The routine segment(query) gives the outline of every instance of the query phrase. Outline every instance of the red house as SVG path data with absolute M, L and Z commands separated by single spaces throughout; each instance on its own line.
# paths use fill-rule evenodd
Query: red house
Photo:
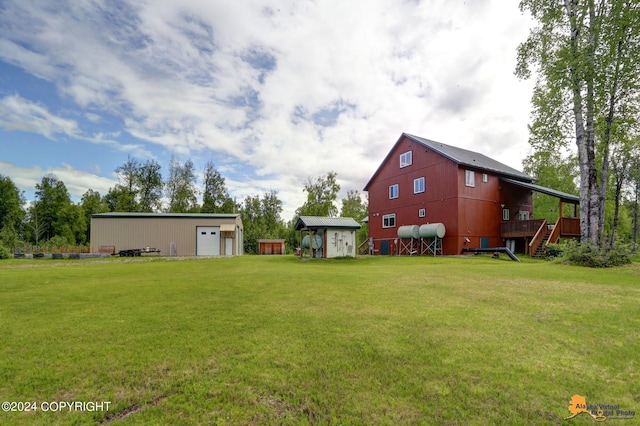
M 447 231 L 440 242 L 442 254 L 459 254 L 466 248 L 509 247 L 512 251 L 534 255 L 540 252 L 545 243 L 557 242 L 560 237 L 579 237 L 579 218 L 563 216 L 563 202 L 573 205 L 573 217 L 577 212 L 579 197 L 536 185 L 532 177 L 482 154 L 403 133 L 364 188 L 369 194 L 369 235 L 375 254 L 401 254 L 406 236 L 399 236 L 399 228 L 418 225 L 442 223 Z M 532 196 L 534 190 L 559 198 L 560 220 L 554 225 L 532 217 Z

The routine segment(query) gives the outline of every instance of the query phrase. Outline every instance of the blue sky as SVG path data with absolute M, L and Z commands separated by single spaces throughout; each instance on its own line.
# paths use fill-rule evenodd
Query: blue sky
M 151 157 L 161 164 L 166 175 L 171 157 L 193 161 L 199 173 L 210 159 L 226 179 L 231 195 L 238 201 L 274 189 L 284 204 L 283 218 L 288 220 L 305 199 L 304 180 L 336 171 L 343 197 L 348 189 L 361 189 L 403 131 L 483 153 L 521 170 L 521 161 L 528 152 L 527 135 L 532 82 L 521 82 L 514 75 L 517 44 L 525 40 L 531 23 L 512 0 L 432 1 L 363 0 L 283 1 L 273 4 L 264 1 L 166 0 L 161 2 L 80 0 L 54 2 L 0 0 L 0 173 L 10 176 L 30 200 L 36 183 L 51 172 L 64 182 L 76 202 L 89 187 L 104 194 L 118 182 L 114 170 L 132 156 L 143 161 Z

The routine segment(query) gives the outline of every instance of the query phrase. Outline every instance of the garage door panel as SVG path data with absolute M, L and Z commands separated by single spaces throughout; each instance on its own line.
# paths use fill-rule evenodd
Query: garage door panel
M 220 227 L 201 226 L 196 228 L 197 240 L 196 238 L 197 248 L 196 254 L 200 256 L 215 256 L 220 255 Z

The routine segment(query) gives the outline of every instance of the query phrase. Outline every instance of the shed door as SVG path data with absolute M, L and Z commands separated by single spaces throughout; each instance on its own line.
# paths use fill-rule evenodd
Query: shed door
M 225 238 L 225 255 L 228 256 L 232 256 L 233 254 L 233 238 Z
M 383 240 L 381 241 L 380 242 L 380 250 L 379 254 L 382 255 L 389 255 L 390 251 L 390 245 L 388 240 Z
M 215 256 L 220 255 L 220 227 L 210 227 L 200 226 L 196 228 L 197 237 L 196 235 L 196 255 L 203 256 Z
M 489 238 L 487 237 L 480 237 L 480 248 L 489 248 Z

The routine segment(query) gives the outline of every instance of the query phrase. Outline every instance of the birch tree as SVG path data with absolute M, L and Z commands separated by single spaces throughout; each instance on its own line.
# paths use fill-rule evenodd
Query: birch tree
M 560 139 L 570 138 L 575 141 L 579 171 L 581 242 L 601 244 L 605 210 L 603 206 L 607 191 L 610 145 L 616 142 L 613 129 L 622 124 L 622 119 L 637 103 L 638 63 L 638 6 L 631 0 L 564 0 L 557 1 L 537 0 L 523 0 L 520 4 L 521 10 L 530 12 L 539 24 L 519 47 L 516 74 L 522 78 L 531 78 L 533 69 L 538 73 L 533 100 L 534 124 L 546 127 L 549 134 Z M 568 131 L 567 123 L 571 123 L 572 129 Z

